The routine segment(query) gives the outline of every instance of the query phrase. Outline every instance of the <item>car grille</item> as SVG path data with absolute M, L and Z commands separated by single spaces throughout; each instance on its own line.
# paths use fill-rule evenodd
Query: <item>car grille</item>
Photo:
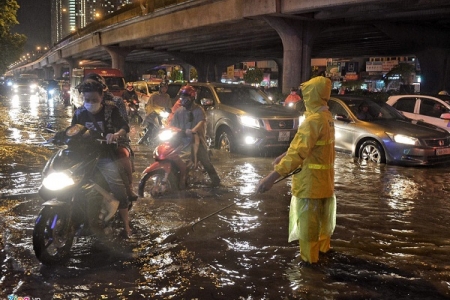
M 424 140 L 425 144 L 430 147 L 438 147 L 449 146 L 450 144 L 450 138 L 444 138 L 442 139 L 428 139 Z
M 273 130 L 280 130 L 293 129 L 295 124 L 294 119 L 273 119 L 269 120 L 265 120 L 268 121 L 270 129 Z

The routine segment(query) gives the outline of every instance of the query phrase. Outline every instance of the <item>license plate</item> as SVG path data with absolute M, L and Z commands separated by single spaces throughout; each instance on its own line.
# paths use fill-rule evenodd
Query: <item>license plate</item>
M 450 154 L 450 148 L 444 148 L 440 149 L 436 149 L 436 155 L 445 155 Z
M 289 141 L 290 139 L 290 132 L 288 131 L 281 131 L 279 132 L 278 141 Z

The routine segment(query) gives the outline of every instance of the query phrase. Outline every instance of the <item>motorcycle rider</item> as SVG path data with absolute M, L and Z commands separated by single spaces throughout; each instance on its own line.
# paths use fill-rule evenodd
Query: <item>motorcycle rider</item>
M 137 111 L 139 107 L 139 103 L 138 96 L 131 82 L 128 82 L 126 86 L 126 90 L 122 93 L 122 98 L 128 109 L 127 110 L 130 117 L 131 119 L 131 112 L 130 107 L 134 107 Z
M 106 139 L 106 143 L 110 144 L 119 140 L 120 137 L 124 138 L 130 129 L 127 122 L 124 119 L 115 105 L 107 104 L 103 99 L 104 87 L 100 82 L 92 80 L 85 80 L 78 88 L 84 100 L 84 105 L 76 110 L 72 119 L 72 125 L 80 124 L 88 128 L 89 130 L 98 132 Z M 117 164 L 116 164 L 113 151 L 109 151 L 109 147 L 105 145 L 105 150 L 97 164 L 98 171 L 102 174 L 114 196 L 120 202 L 119 207 L 119 213 L 123 222 L 125 238 L 131 236 L 131 230 L 129 220 L 128 208 L 129 204 L 126 189 Z
M 133 152 L 130 145 L 128 135 L 126 138 L 122 139 L 120 143 L 117 148 L 116 154 L 119 162 L 120 162 L 125 174 L 123 177 L 129 201 L 135 201 L 138 199 L 138 195 L 133 191 L 133 178 L 132 174 L 134 171 L 133 156 Z M 95 81 L 100 83 L 103 87 L 103 102 L 109 105 L 113 105 L 117 107 L 123 119 L 129 124 L 129 121 L 124 100 L 120 97 L 114 96 L 109 90 L 104 77 L 98 74 L 94 73 L 89 73 L 84 77 L 84 82 L 89 81 Z
M 170 109 L 171 107 L 171 101 L 170 96 L 167 92 L 168 88 L 168 84 L 164 81 L 160 83 L 158 92 L 153 94 L 152 95 L 148 101 L 145 106 L 146 113 L 147 115 L 149 114 L 157 107 L 165 109 Z
M 180 91 L 179 95 L 181 107 L 175 111 L 172 119 L 170 125 L 171 126 L 179 128 L 186 133 L 186 142 L 193 143 L 193 149 L 192 154 L 194 163 L 197 163 L 197 160 L 201 162 L 203 166 L 210 178 L 212 183 L 212 187 L 216 187 L 220 185 L 220 179 L 216 171 L 209 158 L 206 143 L 206 129 L 205 125 L 206 121 L 206 114 L 202 107 L 194 103 L 196 95 L 196 90 L 191 86 L 184 86 Z M 181 188 L 184 187 L 186 179 L 185 174 L 181 174 Z
M 130 82 L 128 82 L 126 86 L 126 90 L 122 93 L 122 99 L 127 102 L 129 103 L 133 101 L 134 100 L 138 101 L 138 96 L 135 90 L 134 89 L 133 84 Z

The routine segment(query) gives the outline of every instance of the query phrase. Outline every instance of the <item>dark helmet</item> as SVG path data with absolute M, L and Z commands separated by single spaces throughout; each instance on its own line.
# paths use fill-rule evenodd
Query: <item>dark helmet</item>
M 103 89 L 105 92 L 108 88 L 105 80 L 104 77 L 96 73 L 89 73 L 84 77 L 84 81 L 88 80 L 92 80 L 101 83 L 103 85 Z
M 191 98 L 191 100 L 194 100 L 196 97 L 196 90 L 192 86 L 186 85 L 180 89 L 180 97 L 183 96 L 187 96 Z
M 181 88 L 179 95 L 180 101 L 182 106 L 188 108 L 190 108 L 191 105 L 194 101 L 196 97 L 196 90 L 191 86 L 185 86 Z
M 78 90 L 80 93 L 93 92 L 98 92 L 100 95 L 103 94 L 104 89 L 103 85 L 99 82 L 92 80 L 88 80 L 83 82 L 78 86 Z

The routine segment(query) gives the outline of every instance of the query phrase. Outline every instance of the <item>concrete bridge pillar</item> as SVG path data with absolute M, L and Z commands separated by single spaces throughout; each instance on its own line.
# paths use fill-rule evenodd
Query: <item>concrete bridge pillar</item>
M 43 69 L 44 75 L 44 79 L 49 80 L 49 79 L 53 79 L 53 68 L 45 67 Z
M 215 64 L 218 59 L 217 57 L 210 55 L 201 55 L 190 53 L 174 53 L 173 55 L 178 57 L 182 60 L 196 68 L 198 76 L 198 82 L 207 82 L 214 81 L 216 76 L 215 75 Z
M 53 69 L 53 79 L 56 79 L 61 77 L 62 75 L 62 64 L 56 64 L 52 65 Z
M 133 50 L 131 49 L 126 49 L 118 47 L 104 46 L 104 47 L 110 55 L 111 56 L 112 66 L 110 67 L 115 68 L 120 70 L 125 73 L 125 59 L 128 54 Z
M 279 33 L 283 46 L 283 64 L 281 76 L 282 93 L 288 94 L 291 87 L 298 87 L 300 83 L 304 82 L 310 79 L 311 73 L 311 57 L 312 39 L 317 32 L 322 28 L 317 24 L 313 27 L 311 22 L 301 21 L 277 17 L 264 17 L 263 19 Z
M 408 46 L 411 54 L 415 54 L 418 59 L 420 66 L 421 80 L 421 93 L 436 93 L 442 90 L 450 88 L 450 37 L 446 31 L 433 29 L 426 27 L 413 24 L 401 24 L 384 22 L 375 24 L 375 26 L 393 39 L 397 40 Z
M 419 60 L 421 72 L 421 93 L 437 94 L 440 90 L 445 90 L 450 93 L 450 54 L 449 50 L 441 48 L 427 48 L 416 52 L 416 56 Z
M 183 72 L 183 79 L 184 81 L 188 81 L 189 82 L 191 78 L 190 77 L 190 71 L 192 66 L 188 64 L 181 64 L 180 67 L 182 68 Z

